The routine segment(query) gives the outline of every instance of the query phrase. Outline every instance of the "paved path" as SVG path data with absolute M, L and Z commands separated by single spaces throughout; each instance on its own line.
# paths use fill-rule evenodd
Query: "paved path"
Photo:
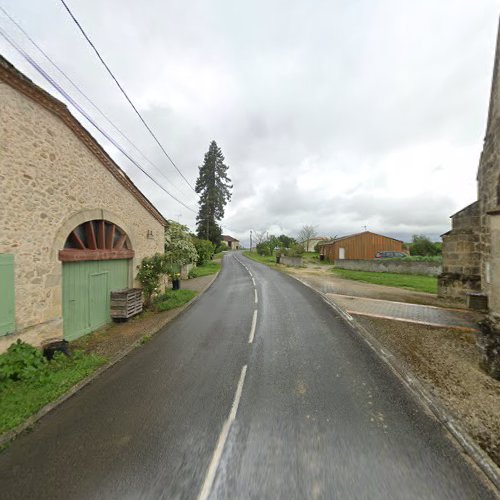
M 327 296 L 350 314 L 377 317 L 434 326 L 446 327 L 476 331 L 479 329 L 476 321 L 477 315 L 472 312 L 461 310 L 454 310 L 436 307 L 382 300 L 357 297 L 328 293 Z
M 19 437 L 12 446 L 0 454 L 0 496 L 7 499 L 137 499 L 168 499 L 283 499 L 324 498 L 486 499 L 495 497 L 485 481 L 438 422 L 419 405 L 398 378 L 320 297 L 292 278 L 234 254 L 224 256 L 224 268 L 212 287 L 190 308 L 149 341 L 40 421 L 32 433 Z

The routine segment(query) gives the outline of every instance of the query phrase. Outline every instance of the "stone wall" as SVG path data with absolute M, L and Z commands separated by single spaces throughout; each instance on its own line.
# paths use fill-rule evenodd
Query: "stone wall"
M 487 298 L 488 308 L 488 315 L 482 327 L 482 332 L 478 337 L 478 346 L 481 352 L 483 368 L 495 378 L 500 378 L 500 23 L 499 25 L 486 132 L 477 175 L 478 201 L 453 216 L 453 229 L 443 236 L 443 272 L 439 281 L 439 294 L 448 297 L 457 296 L 461 298 L 469 291 L 479 292 Z
M 339 260 L 335 260 L 335 267 L 342 269 L 377 272 L 387 272 L 403 274 L 425 275 L 432 276 L 438 276 L 441 272 L 441 264 L 438 262 L 432 262 L 396 260 L 375 259 L 371 260 L 356 260 L 343 259 Z
M 189 272 L 196 267 L 196 264 L 194 263 L 189 263 L 181 266 L 180 276 L 182 280 L 187 280 L 189 276 Z
M 481 288 L 481 278 L 480 267 L 481 263 L 480 226 L 480 203 L 475 202 L 452 216 L 452 230 L 442 236 L 443 240 L 443 268 L 438 283 L 438 296 L 455 299 L 465 302 L 467 292 L 479 292 Z
M 103 164 L 82 140 L 55 113 L 0 80 L 0 114 L 2 118 L 0 138 L 0 190 L 1 194 L 0 215 L 0 253 L 12 253 L 15 258 L 16 334 L 0 337 L 0 352 L 18 338 L 37 345 L 46 340 L 62 338 L 62 265 L 57 257 L 70 231 L 87 220 L 104 218 L 118 225 L 128 234 L 135 257 L 131 264 L 130 275 L 135 276 L 142 257 L 163 251 L 164 226 Z

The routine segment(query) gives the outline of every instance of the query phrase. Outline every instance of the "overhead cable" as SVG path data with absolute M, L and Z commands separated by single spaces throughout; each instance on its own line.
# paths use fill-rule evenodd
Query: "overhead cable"
M 3 13 L 24 35 L 31 43 L 50 63 L 76 90 L 93 108 L 98 113 L 115 129 L 128 144 L 132 147 L 169 183 L 185 197 L 185 193 L 172 182 L 153 161 L 148 158 L 124 133 L 81 89 L 50 57 L 30 36 L 16 20 L 12 18 L 6 10 L 0 5 L 0 9 Z
M 194 213 L 197 212 L 176 197 L 166 189 L 155 179 L 133 158 L 111 136 L 97 124 L 96 124 L 92 118 L 52 77 L 46 73 L 44 69 L 34 60 L 20 47 L 0 28 L 0 34 L 44 79 L 49 83 L 83 116 L 116 148 L 134 165 L 162 190 L 173 199 L 190 211 Z
M 157 144 L 165 155 L 181 176 L 191 189 L 196 192 L 194 187 L 189 182 L 167 152 L 134 104 L 125 91 L 120 83 L 104 60 L 91 40 L 64 0 L 60 0 L 66 10 L 85 38 L 96 54 L 99 59 L 122 93 Z

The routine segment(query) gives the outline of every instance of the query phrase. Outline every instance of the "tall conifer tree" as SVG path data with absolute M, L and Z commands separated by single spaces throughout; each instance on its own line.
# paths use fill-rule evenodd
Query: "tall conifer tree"
M 199 204 L 199 210 L 197 218 L 197 232 L 199 238 L 209 240 L 216 245 L 219 245 L 221 241 L 222 230 L 218 223 L 223 217 L 226 204 L 230 201 L 232 188 L 231 181 L 227 174 L 228 166 L 224 164 L 224 157 L 221 150 L 217 145 L 215 141 L 211 141 L 208 152 L 204 156 L 204 163 L 199 169 L 199 174 L 195 188 L 196 192 L 200 195 Z

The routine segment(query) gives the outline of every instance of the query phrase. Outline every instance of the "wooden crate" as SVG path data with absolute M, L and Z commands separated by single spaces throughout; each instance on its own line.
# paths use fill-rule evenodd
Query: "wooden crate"
M 111 317 L 114 319 L 127 319 L 143 311 L 142 289 L 138 288 L 129 288 L 127 289 L 119 290 L 111 292 Z

